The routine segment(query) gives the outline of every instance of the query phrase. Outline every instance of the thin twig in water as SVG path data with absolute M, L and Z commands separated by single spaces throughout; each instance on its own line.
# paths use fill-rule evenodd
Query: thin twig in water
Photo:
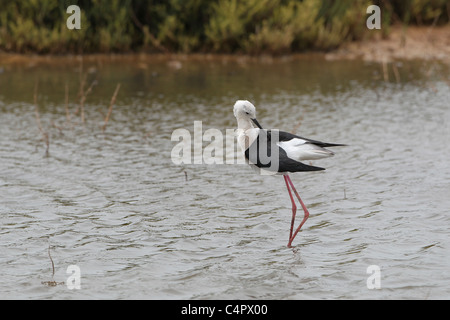
M 65 86 L 65 107 L 67 123 L 70 125 L 71 124 L 71 120 L 70 113 L 68 107 L 69 98 L 68 93 L 68 83 L 66 83 Z
M 384 81 L 387 82 L 389 81 L 389 77 L 388 72 L 387 63 L 385 59 L 383 59 L 382 63 L 382 67 L 383 71 Z
M 112 109 L 114 104 L 119 90 L 121 85 L 119 82 L 116 87 L 115 91 L 112 97 L 108 111 L 108 112 L 105 118 L 104 123 L 102 130 L 104 132 L 106 128 L 108 122 L 111 114 L 112 113 Z
M 91 84 L 87 91 L 83 94 L 80 100 L 81 118 L 82 123 L 85 123 L 85 116 L 84 109 L 84 105 L 87 95 L 91 92 L 93 87 L 97 82 L 97 80 L 94 80 Z
M 393 69 L 397 84 L 398 83 L 400 83 L 400 77 L 398 69 L 394 61 L 392 64 L 392 69 Z
M 54 263 L 50 253 L 50 244 L 48 247 L 48 255 L 50 259 L 52 266 L 52 279 L 54 278 L 55 270 Z
M 48 255 L 52 265 L 52 280 L 50 281 L 42 281 L 41 283 L 48 286 L 53 287 L 58 285 L 62 285 L 66 283 L 62 282 L 57 282 L 54 280 L 55 268 L 53 260 L 50 253 L 50 244 L 48 247 Z
M 82 72 L 82 68 L 81 70 L 80 77 L 80 86 L 78 94 L 77 98 L 78 97 L 80 102 L 77 108 L 74 113 L 76 115 L 77 115 L 81 108 L 81 102 L 84 96 L 85 96 L 84 91 L 84 87 L 86 82 L 87 76 L 87 74 L 83 76 Z

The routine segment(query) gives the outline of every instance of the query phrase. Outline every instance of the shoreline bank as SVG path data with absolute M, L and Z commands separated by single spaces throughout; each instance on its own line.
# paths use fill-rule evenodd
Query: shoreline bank
M 380 32 L 370 39 L 343 43 L 338 49 L 329 52 L 313 51 L 300 52 L 277 56 L 266 54 L 256 55 L 234 54 L 199 53 L 148 53 L 130 52 L 124 53 L 72 54 L 61 55 L 43 54 L 22 54 L 6 52 L 0 52 L 0 65 L 23 64 L 35 65 L 40 64 L 54 64 L 72 62 L 77 64 L 81 61 L 88 62 L 105 61 L 144 62 L 150 60 L 170 63 L 174 60 L 173 67 L 177 67 L 176 61 L 207 61 L 230 62 L 235 61 L 244 63 L 256 61 L 266 63 L 271 63 L 275 61 L 290 61 L 298 59 L 323 60 L 347 60 L 360 59 L 370 62 L 391 62 L 395 60 L 437 60 L 450 65 L 450 25 L 439 27 L 428 26 L 418 27 L 408 27 L 394 26 L 386 39 L 382 38 Z
M 391 62 L 395 60 L 413 60 L 417 59 L 424 60 L 438 60 L 450 65 L 450 25 L 439 27 L 428 26 L 420 27 L 408 27 L 404 28 L 400 26 L 393 27 L 387 39 L 383 39 L 380 37 L 374 37 L 374 39 L 345 43 L 338 49 L 325 55 L 327 60 L 353 59 L 360 58 L 366 61 L 377 62 Z

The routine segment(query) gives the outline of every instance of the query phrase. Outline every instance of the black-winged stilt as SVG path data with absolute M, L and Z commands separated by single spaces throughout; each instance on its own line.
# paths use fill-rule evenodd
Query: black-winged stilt
M 292 217 L 288 245 L 288 247 L 291 247 L 292 242 L 309 216 L 308 210 L 301 199 L 290 178 L 287 173 L 326 170 L 323 168 L 307 165 L 299 161 L 314 160 L 329 157 L 335 154 L 325 147 L 346 146 L 343 144 L 327 143 L 315 140 L 304 138 L 290 133 L 276 130 L 267 130 L 263 129 L 256 119 L 256 110 L 253 104 L 246 100 L 238 100 L 234 106 L 234 114 L 237 120 L 238 125 L 237 134 L 238 143 L 244 152 L 247 163 L 263 172 L 283 175 L 292 205 Z M 294 199 L 292 195 L 291 188 L 298 199 L 304 212 L 304 217 L 300 224 L 294 232 L 294 225 L 297 208 Z

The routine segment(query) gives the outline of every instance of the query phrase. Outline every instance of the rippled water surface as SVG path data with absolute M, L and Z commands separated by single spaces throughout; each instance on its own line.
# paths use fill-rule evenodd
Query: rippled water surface
M 450 146 L 450 94 L 448 66 L 430 62 L 405 62 L 397 64 L 398 80 L 389 65 L 389 82 L 385 82 L 380 64 L 355 61 L 326 61 L 316 57 L 270 60 L 218 58 L 207 59 L 178 57 L 174 59 L 139 57 L 94 58 L 81 61 L 74 58 L 14 63 L 0 60 L 0 282 L 0 298 L 39 299 L 357 299 L 450 299 Z M 310 211 L 310 217 L 290 248 L 286 248 L 291 216 L 291 204 L 281 176 L 258 176 L 244 164 L 172 164 L 171 151 L 178 141 L 171 141 L 172 131 L 183 127 L 194 135 L 194 121 L 202 121 L 202 132 L 214 127 L 224 134 L 236 126 L 232 108 L 236 99 L 249 99 L 256 105 L 260 123 L 264 126 L 282 129 L 315 139 L 349 144 L 336 150 L 335 157 L 313 162 L 328 169 L 323 172 L 292 174 L 292 179 Z M 69 290 L 65 284 L 49 286 L 48 281 L 65 282 L 70 275 L 65 272 L 70 265 L 79 266 L 81 273 L 81 289 Z M 372 264 L 380 267 L 380 289 L 367 289 L 368 269 Z M 85 100 L 85 124 L 81 123 L 78 94 L 84 81 L 84 92 L 94 83 Z M 49 135 L 49 154 L 38 127 L 33 99 L 35 89 L 42 129 Z M 102 127 L 117 82 L 121 87 L 104 132 Z M 67 83 L 70 120 L 66 117 L 65 88 Z M 48 253 L 49 246 L 55 269 L 54 277 Z

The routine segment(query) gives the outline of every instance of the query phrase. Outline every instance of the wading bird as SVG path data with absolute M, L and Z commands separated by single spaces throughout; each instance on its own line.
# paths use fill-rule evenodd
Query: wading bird
M 333 152 L 324 148 L 328 147 L 345 146 L 344 144 L 327 143 L 302 137 L 286 132 L 275 130 L 269 130 L 263 129 L 256 119 L 256 110 L 253 104 L 246 100 L 238 100 L 234 106 L 234 114 L 237 120 L 238 128 L 236 132 L 239 145 L 244 152 L 247 162 L 262 173 L 271 174 L 282 174 L 292 203 L 292 217 L 288 245 L 288 247 L 291 247 L 292 242 L 309 216 L 308 210 L 301 199 L 290 178 L 288 173 L 325 170 L 326 169 L 305 164 L 299 161 L 310 160 L 315 160 L 333 156 Z M 292 195 L 291 188 L 298 199 L 304 212 L 304 217 L 300 224 L 294 232 L 294 225 L 297 208 L 294 199 Z

